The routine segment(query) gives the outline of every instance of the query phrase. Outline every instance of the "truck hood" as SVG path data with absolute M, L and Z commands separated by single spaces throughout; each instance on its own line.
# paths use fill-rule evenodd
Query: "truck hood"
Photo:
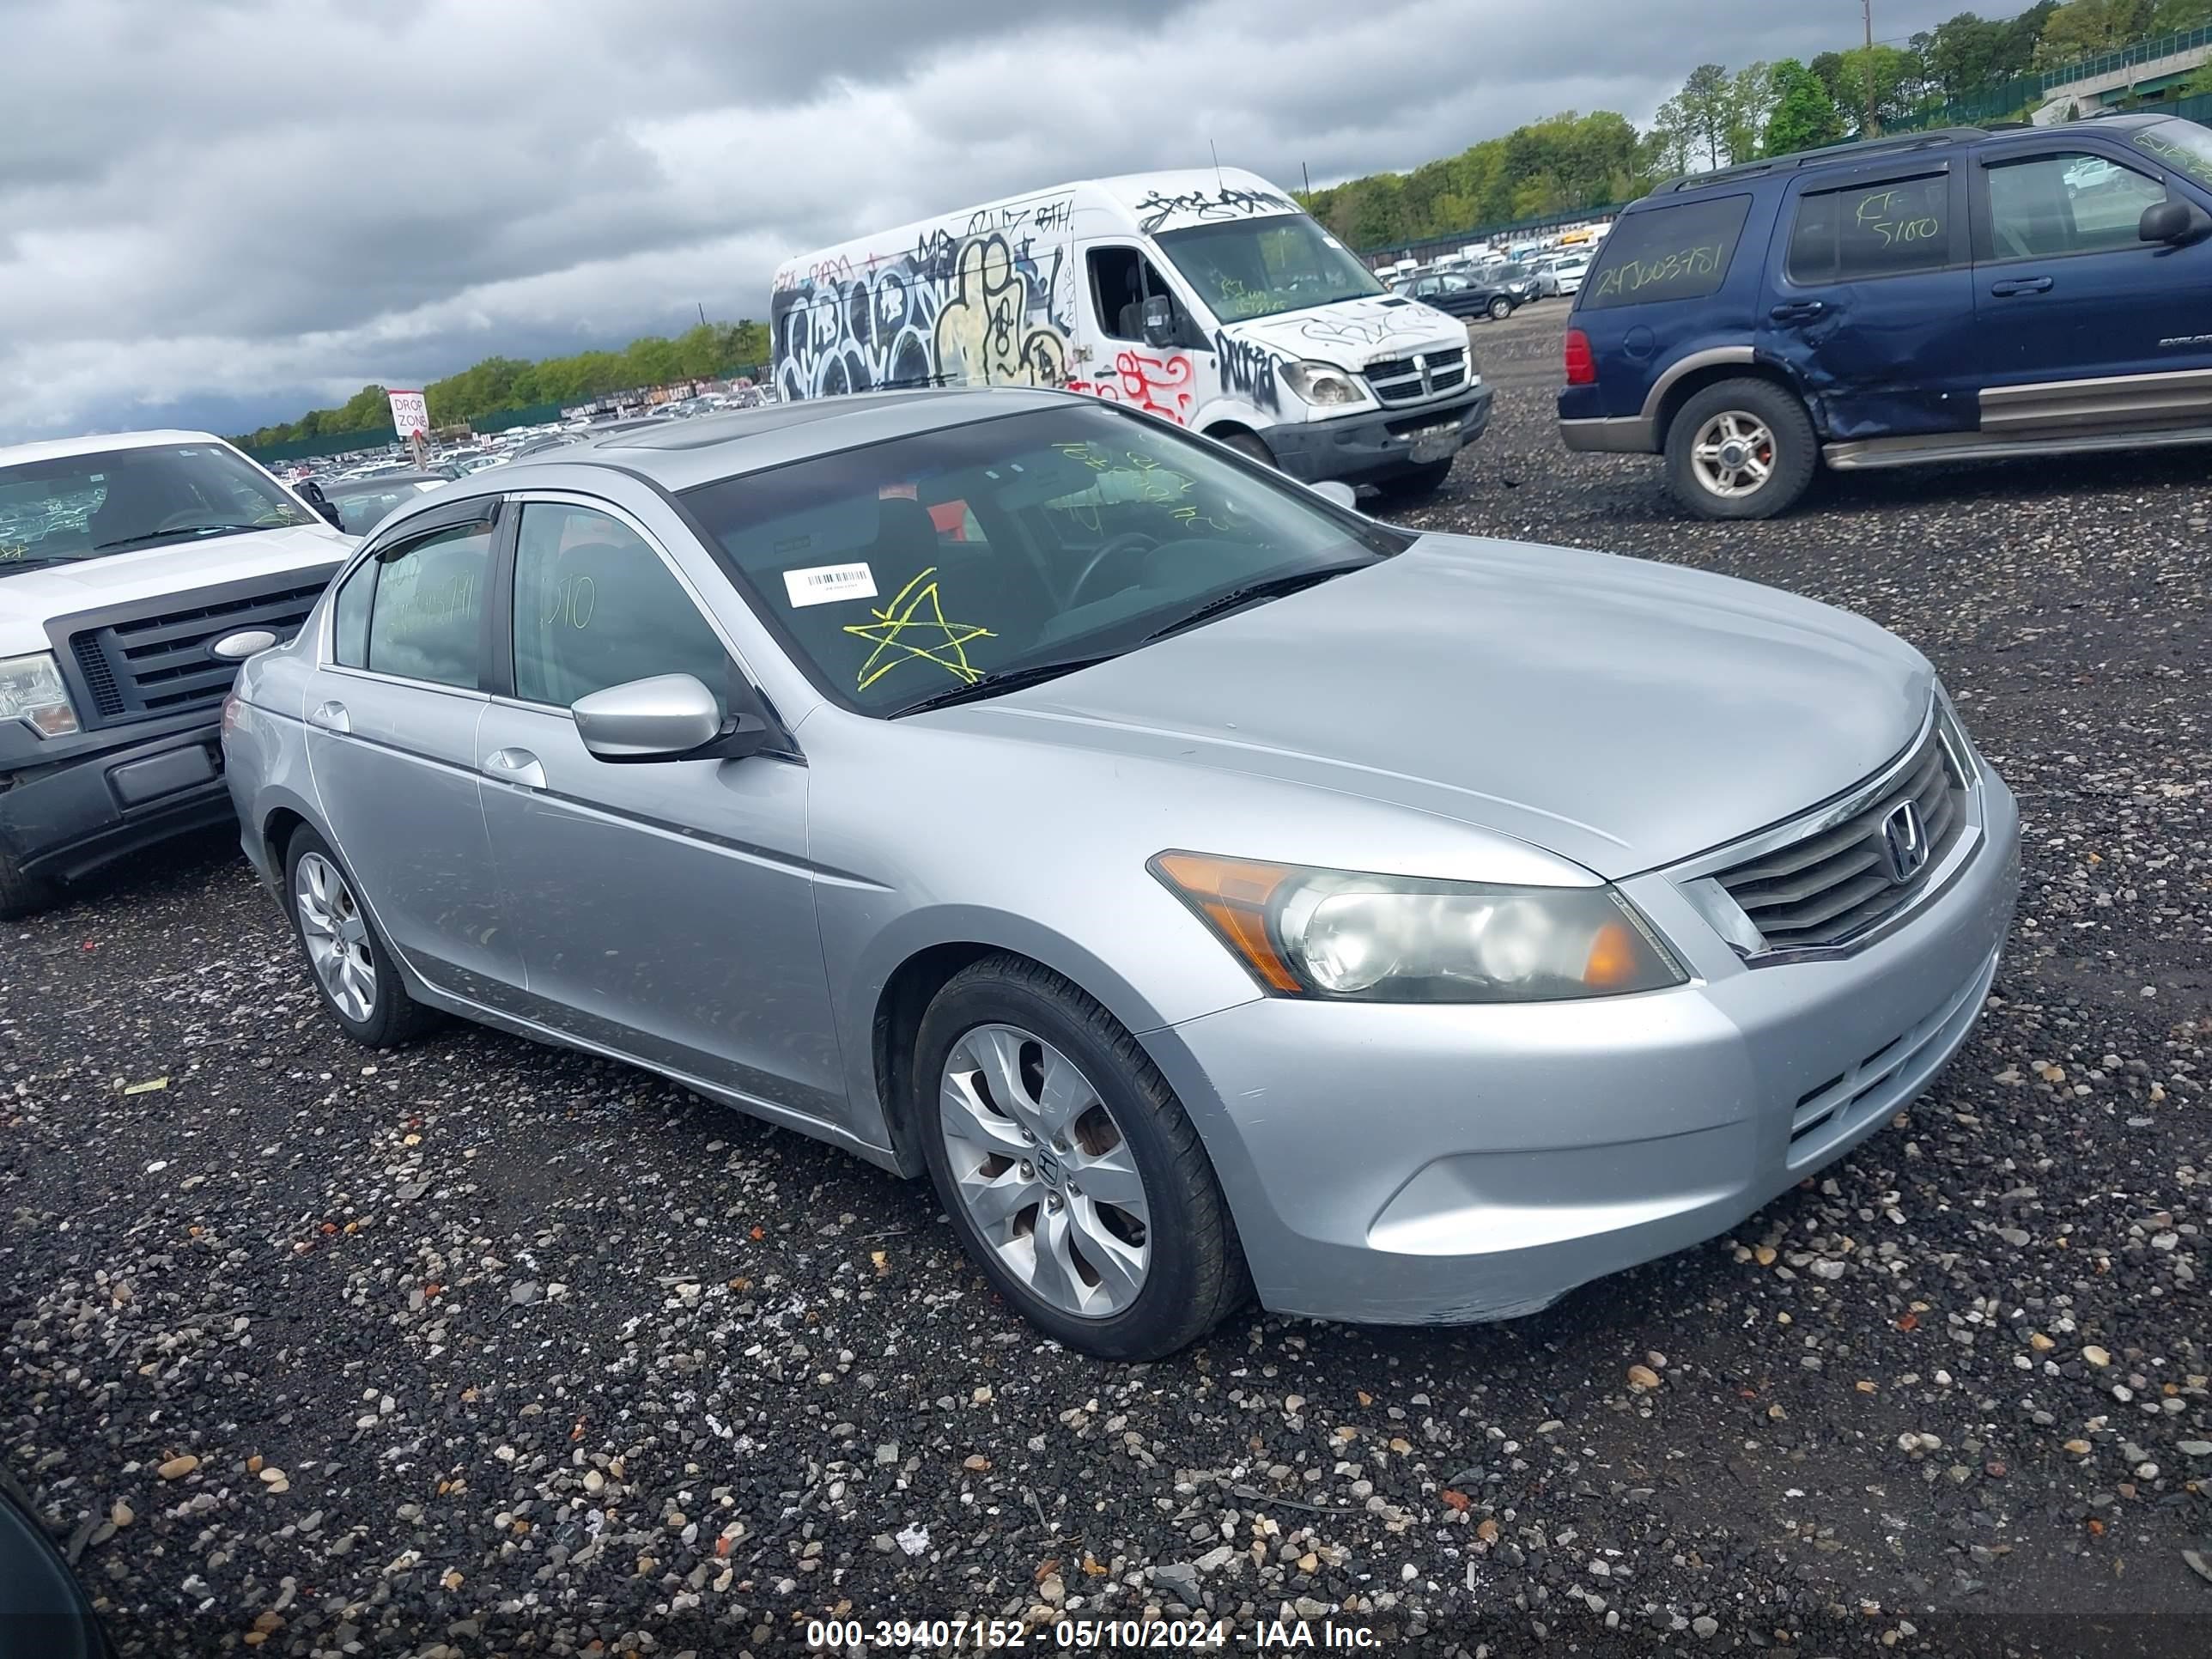
M 1375 362 L 1468 346 L 1466 323 L 1433 307 L 1396 295 L 1340 301 L 1327 306 L 1224 325 L 1224 331 L 1231 339 L 1255 343 L 1291 359 L 1317 359 L 1356 370 Z
M 1009 737 L 1237 772 L 1392 803 L 1533 843 L 1612 879 L 1672 863 L 1784 819 L 1846 789 L 1898 755 L 1917 734 L 1934 694 L 1934 671 L 1917 650 L 1862 617 L 1776 590 L 1645 561 L 1492 540 L 1431 535 L 1396 557 L 1037 687 L 932 718 Z
M 0 574 L 0 656 L 51 649 L 46 623 L 52 617 L 144 600 L 240 580 L 337 565 L 359 539 L 319 525 L 232 535 Z

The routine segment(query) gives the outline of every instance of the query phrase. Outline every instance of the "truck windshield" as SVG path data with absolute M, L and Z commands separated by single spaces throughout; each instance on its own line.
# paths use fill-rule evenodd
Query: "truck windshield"
M 0 468 L 0 578 L 43 566 L 80 562 L 140 550 L 270 528 L 310 525 L 318 521 L 230 447 L 216 441 L 128 448 L 56 457 Z
M 1313 219 L 1300 214 L 1194 226 L 1158 235 L 1160 246 L 1217 318 L 1226 322 L 1273 315 L 1385 292 L 1373 274 Z

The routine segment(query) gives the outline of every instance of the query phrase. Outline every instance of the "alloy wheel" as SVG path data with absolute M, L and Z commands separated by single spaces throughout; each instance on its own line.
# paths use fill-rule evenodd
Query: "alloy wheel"
M 346 880 L 333 863 L 317 852 L 308 852 L 300 858 L 295 872 L 294 900 L 303 941 L 313 971 L 333 1006 L 345 1018 L 357 1023 L 368 1021 L 375 1008 L 378 977 L 368 941 L 367 921 Z
M 1152 1234 L 1148 1202 L 1133 1150 L 1095 1086 L 1066 1055 L 1029 1031 L 1006 1024 L 982 1024 L 963 1033 L 948 1054 L 939 1084 L 939 1118 L 948 1163 L 963 1208 L 987 1244 L 1018 1280 L 1051 1306 L 1077 1316 L 1103 1319 L 1127 1310 L 1142 1291 L 1151 1263 Z
M 1748 495 L 1763 488 L 1773 473 L 1776 441 L 1768 426 L 1756 416 L 1743 410 L 1722 410 L 1700 427 L 1691 449 L 1691 461 L 1699 484 L 1712 495 L 1728 499 Z

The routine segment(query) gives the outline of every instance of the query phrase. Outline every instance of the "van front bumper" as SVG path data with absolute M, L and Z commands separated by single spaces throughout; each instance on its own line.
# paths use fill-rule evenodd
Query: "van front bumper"
M 1693 914 L 1665 874 L 1633 878 L 1621 886 L 1690 958 L 1692 982 L 1668 991 L 1584 1001 L 1513 1006 L 1330 1003 L 1267 997 L 1146 1034 L 1143 1040 L 1206 1140 L 1261 1302 L 1278 1312 L 1380 1323 L 1465 1323 L 1533 1313 L 1580 1284 L 1719 1236 L 1890 1123 L 1966 1040 L 1994 976 L 2020 883 L 2018 812 L 2007 787 L 1984 766 L 1978 848 L 1948 885 L 1893 932 L 1842 957 L 1749 966 L 1711 934 L 1692 938 Z
M 26 875 L 48 880 L 69 881 L 155 842 L 229 820 L 233 808 L 223 781 L 218 720 L 203 712 L 183 721 L 167 721 L 151 736 L 143 727 L 98 730 L 58 742 L 0 738 L 0 846 Z
M 1266 428 L 1259 434 L 1283 472 L 1302 482 L 1341 481 L 1350 483 L 1378 483 L 1434 463 L 1413 459 L 1414 446 L 1425 435 L 1437 436 L 1437 428 L 1449 427 L 1455 442 L 1451 453 L 1479 439 L 1486 428 L 1494 395 L 1491 386 L 1479 382 L 1461 396 L 1415 408 L 1370 410 L 1325 421 L 1286 423 Z

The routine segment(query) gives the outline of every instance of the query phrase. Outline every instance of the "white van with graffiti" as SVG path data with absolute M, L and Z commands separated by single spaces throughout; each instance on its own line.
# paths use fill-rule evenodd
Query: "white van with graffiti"
M 1436 488 L 1459 450 L 1484 432 L 1492 397 L 1472 360 L 1465 323 L 1384 289 L 1372 273 L 1287 196 L 1249 172 L 1212 169 L 1139 174 L 1066 185 L 854 240 L 786 264 L 775 275 L 771 304 L 775 386 L 784 400 L 929 386 L 1007 383 L 1061 387 L 1125 404 L 1221 440 L 1306 482 L 1335 479 L 1412 493 Z

